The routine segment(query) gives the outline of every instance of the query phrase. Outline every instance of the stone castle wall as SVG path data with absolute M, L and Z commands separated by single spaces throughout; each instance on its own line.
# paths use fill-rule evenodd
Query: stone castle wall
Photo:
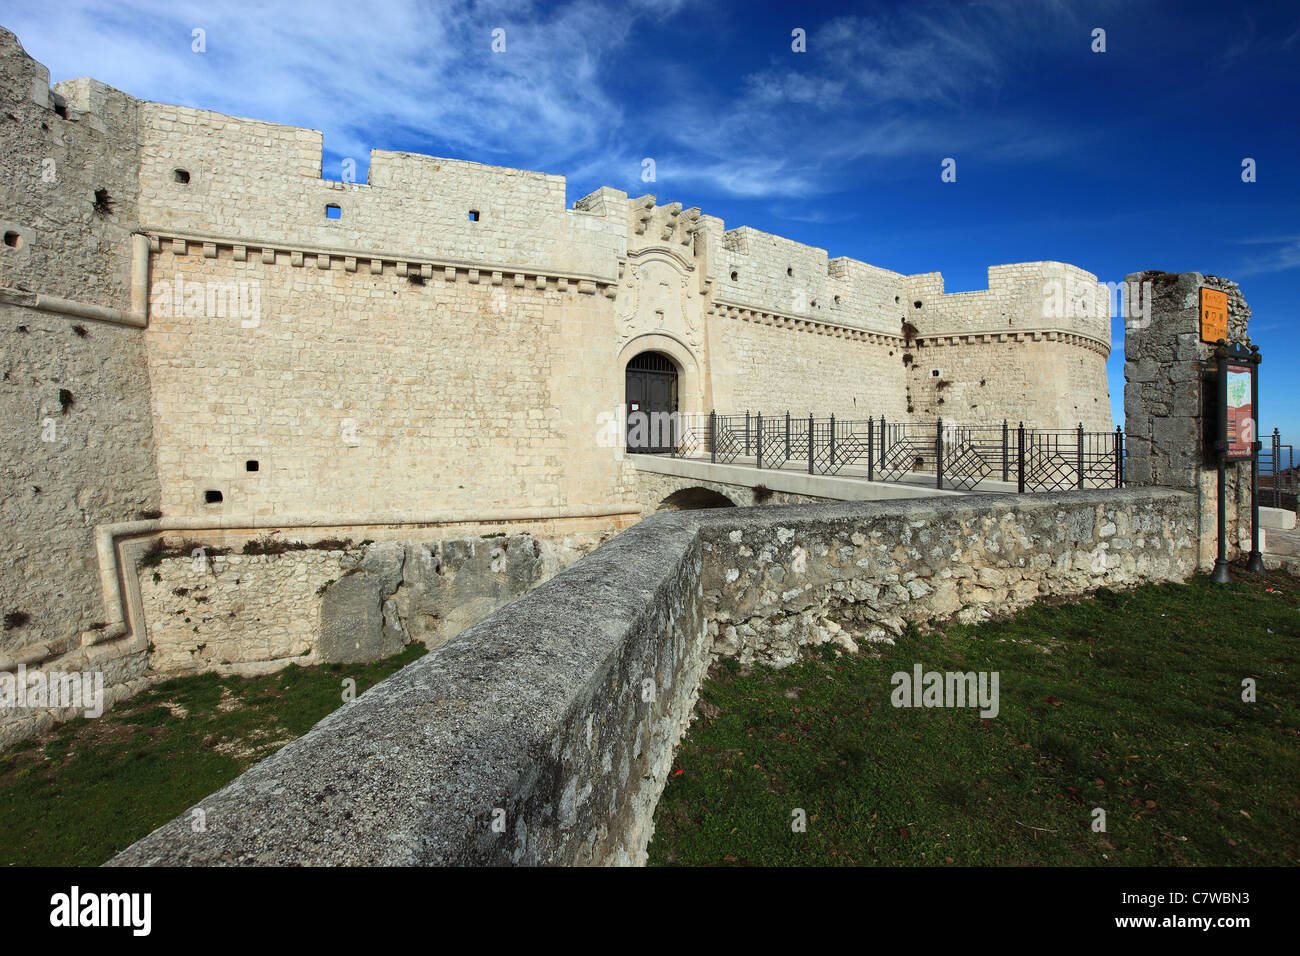
M 154 284 L 259 288 L 260 314 L 254 321 L 232 314 L 151 314 L 148 355 L 164 512 L 171 514 L 241 515 L 395 513 L 437 508 L 471 520 L 476 512 L 527 505 L 543 516 L 576 508 L 613 506 L 629 499 L 626 474 L 609 449 L 596 445 L 598 416 L 621 401 L 623 378 L 612 366 L 595 362 L 586 344 L 613 336 L 609 299 L 567 288 L 491 284 L 491 276 L 458 272 L 449 280 L 444 270 L 417 286 L 392 265 L 322 268 L 308 256 L 253 250 L 241 262 L 233 249 L 217 247 L 206 257 L 201 245 L 171 241 L 152 257 Z M 220 503 L 206 503 L 208 491 L 220 491 Z
M 539 520 L 617 517 L 639 508 L 635 469 L 616 454 L 626 363 L 641 351 L 662 351 L 678 367 L 680 410 L 933 418 L 1109 426 L 1103 340 L 1094 324 L 1042 318 L 1042 279 L 1056 275 L 1086 285 L 1087 272 L 1052 262 L 993 267 L 986 292 L 943 295 L 941 275 L 906 276 L 657 200 L 603 187 L 567 207 L 564 177 L 406 153 L 373 151 L 365 184 L 321 179 L 321 133 L 136 99 L 88 78 L 49 87 L 49 73 L 0 31 L 0 62 L 8 108 L 0 128 L 7 185 L 0 217 L 0 330 L 5 340 L 3 403 L 14 428 L 0 447 L 0 463 L 17 492 L 6 495 L 0 587 L 11 625 L 0 637 L 1 664 L 34 663 L 95 644 L 140 659 L 144 624 L 126 619 L 118 537 L 167 530 L 473 522 L 486 512 Z M 924 367 L 904 355 L 942 352 L 953 392 L 925 398 Z M 63 445 L 39 441 L 44 420 L 54 419 Z
M 132 233 L 138 228 L 138 101 L 84 79 L 50 88 L 48 70 L 28 57 L 12 34 L 0 29 L 0 176 L 6 185 L 0 211 L 0 366 L 0 413 L 5 424 L 0 446 L 0 611 L 6 618 L 0 637 L 0 671 L 57 656 L 89 640 L 82 636 L 105 623 L 93 529 L 98 525 L 137 518 L 158 510 L 160 492 L 152 440 L 150 395 L 143 329 L 123 322 L 134 306 Z

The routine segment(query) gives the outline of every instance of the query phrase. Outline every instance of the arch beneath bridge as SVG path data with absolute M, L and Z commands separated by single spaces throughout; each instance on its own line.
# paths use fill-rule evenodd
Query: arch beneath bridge
M 713 489 L 700 486 L 692 486 L 675 491 L 665 497 L 656 508 L 656 512 L 684 510 L 694 510 L 729 507 L 736 507 L 736 502 L 726 495 Z

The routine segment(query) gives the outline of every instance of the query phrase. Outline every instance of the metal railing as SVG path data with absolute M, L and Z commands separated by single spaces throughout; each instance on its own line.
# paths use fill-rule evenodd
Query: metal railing
M 1080 423 L 1076 428 L 1038 428 L 1004 422 L 999 425 L 959 425 L 939 420 L 931 423 L 891 422 L 884 418 L 846 419 L 754 414 L 710 414 L 678 415 L 677 441 L 670 453 L 677 457 L 706 458 L 715 463 L 741 463 L 761 469 L 797 469 L 820 475 L 848 474 L 874 481 L 903 482 L 932 479 L 937 488 L 972 490 L 985 481 L 1015 483 L 1019 492 L 1114 487 L 1122 487 L 1124 443 L 1120 427 L 1111 432 L 1087 432 Z

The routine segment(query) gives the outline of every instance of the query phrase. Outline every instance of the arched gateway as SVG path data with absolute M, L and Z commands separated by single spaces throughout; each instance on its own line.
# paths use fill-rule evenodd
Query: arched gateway
M 661 352 L 648 351 L 637 354 L 626 365 L 627 443 L 628 451 L 652 454 L 666 452 L 673 447 L 676 437 L 676 413 L 678 409 L 678 370 L 673 360 Z

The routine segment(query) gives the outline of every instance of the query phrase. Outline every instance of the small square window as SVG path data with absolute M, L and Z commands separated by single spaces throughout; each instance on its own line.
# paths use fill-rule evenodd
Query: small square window
M 480 212 L 477 210 L 470 210 L 468 213 L 468 217 L 469 221 L 476 222 L 480 220 Z
M 246 470 L 248 472 L 259 472 L 259 462 L 256 460 L 247 460 L 245 464 Z
M 223 500 L 223 495 L 221 491 L 209 489 L 204 491 L 204 501 L 208 504 L 212 504 L 221 503 Z
M 341 219 L 342 213 L 341 207 L 336 204 L 327 204 L 325 208 L 327 219 L 337 220 Z
M 188 170 L 178 168 L 173 171 L 174 181 L 179 184 L 188 184 L 190 181 L 190 174 Z

